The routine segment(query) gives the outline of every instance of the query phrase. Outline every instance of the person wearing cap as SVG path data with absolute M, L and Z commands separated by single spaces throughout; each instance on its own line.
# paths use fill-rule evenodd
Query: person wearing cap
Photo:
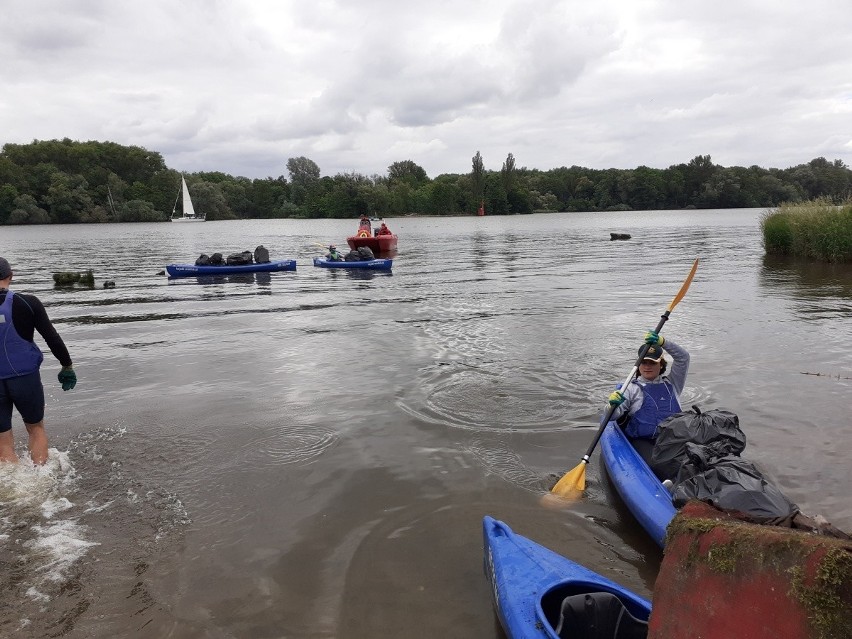
M 44 429 L 45 398 L 39 370 L 43 359 L 42 351 L 33 341 L 35 330 L 41 335 L 54 356 L 58 359 L 62 367 L 58 377 L 64 391 L 73 389 L 77 380 L 68 350 L 50 321 L 44 307 L 38 298 L 33 295 L 13 292 L 9 288 L 13 273 L 8 261 L 0 256 L 0 462 L 17 462 L 12 431 L 12 408 L 16 408 L 24 421 L 29 437 L 28 447 L 33 464 L 43 465 L 48 459 L 48 442 Z
M 328 248 L 329 252 L 326 256 L 327 261 L 344 261 L 343 257 L 338 251 L 335 245 L 330 245 Z
M 626 436 L 643 458 L 649 461 L 657 433 L 658 425 L 668 417 L 682 411 L 678 399 L 685 386 L 690 360 L 689 354 L 684 348 L 650 330 L 645 336 L 645 342 L 649 345 L 638 371 L 639 375 L 633 379 L 626 389 L 617 390 L 610 395 L 609 404 L 616 407 L 611 419 L 618 420 L 627 416 L 628 420 L 625 429 Z M 666 375 L 667 363 L 664 357 L 664 352 L 669 354 L 673 361 L 671 371 Z

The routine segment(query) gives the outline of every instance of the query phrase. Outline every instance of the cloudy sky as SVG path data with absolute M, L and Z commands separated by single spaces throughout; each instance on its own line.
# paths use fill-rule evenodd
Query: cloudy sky
M 510 152 L 519 167 L 543 169 L 575 165 L 596 168 L 668 167 L 708 153 L 716 164 L 786 168 L 820 156 L 852 163 L 852 7 L 847 0 L 599 0 L 348 0 L 3 0 L 0 4 L 0 143 L 64 138 L 118 142 L 161 152 L 169 167 L 184 171 L 219 171 L 253 178 L 286 175 L 286 159 L 304 155 L 319 164 L 323 175 L 350 172 L 385 175 L 391 162 L 412 159 L 430 175 L 470 172 L 472 156 L 480 150 L 487 169 L 498 170 Z

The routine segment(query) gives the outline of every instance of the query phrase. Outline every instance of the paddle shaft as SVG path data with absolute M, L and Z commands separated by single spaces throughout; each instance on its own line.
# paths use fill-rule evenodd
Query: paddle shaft
M 591 455 L 599 441 L 607 424 L 616 410 L 618 406 L 610 406 L 595 436 L 582 460 L 583 463 L 588 463 Z M 621 388 L 626 390 L 627 386 L 632 382 L 638 371 L 640 365 L 651 345 L 646 343 L 641 348 L 637 360 Z M 659 333 L 665 323 L 668 319 L 671 311 L 668 308 L 661 317 L 660 321 L 654 331 L 655 333 Z

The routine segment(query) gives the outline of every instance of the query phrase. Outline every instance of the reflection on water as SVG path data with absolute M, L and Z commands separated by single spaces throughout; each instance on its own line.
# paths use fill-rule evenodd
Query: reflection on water
M 791 257 L 766 255 L 763 259 L 763 267 L 761 271 L 761 283 L 767 286 L 774 286 L 794 292 L 796 296 L 804 298 L 821 298 L 825 300 L 839 299 L 852 300 L 852 264 L 837 264 L 809 261 Z
M 748 437 L 747 457 L 766 468 L 792 500 L 810 514 L 823 514 L 842 528 L 851 528 L 848 405 L 852 333 L 848 329 L 852 280 L 846 267 L 781 262 L 763 258 L 757 211 L 668 211 L 392 220 L 400 241 L 393 272 L 313 268 L 318 248 L 352 235 L 353 220 L 266 220 L 179 225 L 160 224 L 3 228 L 0 252 L 15 268 L 14 288 L 39 295 L 71 351 L 80 380 L 75 391 L 63 394 L 54 381 L 57 364 L 45 353 L 47 420 L 54 462 L 65 469 L 47 484 L 27 478 L 32 500 L 0 518 L 8 576 L 0 636 L 123 636 L 131 626 L 150 636 L 268 636 L 377 637 L 398 635 L 495 637 L 489 590 L 481 572 L 481 517 L 487 513 L 645 595 L 651 594 L 660 553 L 614 496 L 593 456 L 583 499 L 562 512 L 542 508 L 538 501 L 547 484 L 581 460 L 608 395 L 630 368 L 645 330 L 654 326 L 698 256 L 698 274 L 663 331 L 690 351 L 693 359 L 682 402 L 736 411 Z M 297 259 L 298 271 L 167 279 L 164 264 L 184 263 L 213 246 L 267 246 L 273 259 Z M 66 543 L 78 544 L 51 584 L 44 577 L 50 554 L 29 543 L 40 536 L 61 547 L 50 525 L 67 520 Z M 95 288 L 55 289 L 50 273 L 93 268 Z M 633 235 L 628 242 L 610 242 L 613 228 Z M 16 421 L 16 441 L 25 446 L 22 424 Z

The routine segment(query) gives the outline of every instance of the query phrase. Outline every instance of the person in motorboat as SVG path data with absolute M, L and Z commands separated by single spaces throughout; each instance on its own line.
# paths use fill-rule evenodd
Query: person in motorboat
M 670 339 L 667 339 L 650 330 L 644 337 L 649 347 L 639 367 L 639 375 L 633 379 L 627 388 L 614 391 L 609 397 L 609 404 L 616 407 L 612 419 L 623 425 L 627 438 L 645 461 L 650 463 L 654 443 L 660 423 L 671 415 L 682 412 L 678 399 L 685 386 L 690 360 L 689 353 Z M 672 357 L 672 369 L 666 375 L 668 366 L 664 352 Z
M 335 262 L 344 260 L 344 258 L 338 251 L 335 245 L 330 245 L 328 248 L 329 251 L 325 258 L 329 261 L 333 261 Z
M 359 227 L 356 236 L 359 237 L 373 237 L 372 228 L 370 219 L 365 215 L 361 215 L 359 222 Z
M 392 235 L 392 233 L 385 223 L 383 222 L 382 222 L 380 227 L 378 230 L 377 234 L 378 236 L 385 235 Z
M 0 462 L 19 462 L 15 452 L 12 428 L 12 408 L 17 409 L 27 429 L 29 441 L 28 446 L 32 462 L 37 465 L 44 465 L 48 458 L 48 442 L 44 428 L 45 396 L 39 370 L 43 360 L 41 349 L 33 342 L 34 332 L 38 331 L 62 367 L 57 377 L 64 391 L 73 389 L 77 381 L 71 358 L 66 346 L 52 324 L 41 301 L 35 295 L 12 292 L 9 288 L 13 273 L 8 261 L 0 257 L 0 366 Z

